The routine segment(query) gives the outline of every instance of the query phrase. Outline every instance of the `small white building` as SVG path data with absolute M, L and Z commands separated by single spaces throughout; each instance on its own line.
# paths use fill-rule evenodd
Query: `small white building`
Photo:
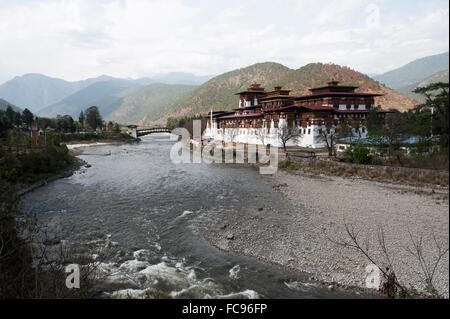
M 127 126 L 128 130 L 127 128 L 127 133 L 133 137 L 135 138 L 139 137 L 137 135 L 137 125 L 129 125 Z

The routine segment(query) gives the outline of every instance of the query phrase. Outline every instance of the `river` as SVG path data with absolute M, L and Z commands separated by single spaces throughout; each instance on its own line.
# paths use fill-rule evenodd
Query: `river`
M 329 291 L 321 285 L 306 282 L 306 275 L 292 272 L 277 266 L 220 251 L 198 236 L 199 229 L 215 225 L 223 215 L 231 211 L 245 213 L 249 209 L 257 209 L 266 200 L 279 209 L 290 209 L 289 204 L 267 184 L 263 182 L 256 168 L 227 164 L 173 164 L 168 156 L 173 143 L 166 134 L 145 136 L 141 143 L 133 145 L 102 145 L 87 147 L 79 157 L 89 163 L 92 167 L 77 172 L 71 177 L 58 180 L 23 196 L 21 206 L 27 212 L 33 212 L 63 242 L 78 246 L 96 258 L 99 251 L 108 251 L 107 258 L 101 260 L 99 268 L 105 276 L 101 288 L 107 296 L 143 297 L 146 288 L 156 288 L 170 297 L 185 298 L 342 298 L 357 296 L 349 291 Z

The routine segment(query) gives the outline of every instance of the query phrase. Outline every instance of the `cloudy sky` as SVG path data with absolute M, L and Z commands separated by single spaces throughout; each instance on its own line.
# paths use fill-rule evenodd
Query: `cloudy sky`
M 421 57 L 449 51 L 449 5 L 447 0 L 283 0 L 212 1 L 208 0 L 187 1 L 177 0 L 0 0 L 0 83 L 24 73 L 40 73 L 69 80 L 78 80 L 103 74 L 120 77 L 139 77 L 168 72 L 187 72 L 199 75 L 218 74 L 259 62 L 275 61 L 292 68 L 298 68 L 310 62 L 330 62 L 349 66 L 364 73 L 381 73 Z

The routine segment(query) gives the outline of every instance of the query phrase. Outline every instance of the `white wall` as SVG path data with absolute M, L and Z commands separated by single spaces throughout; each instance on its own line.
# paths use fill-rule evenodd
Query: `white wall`
M 312 148 L 321 148 L 326 147 L 326 144 L 321 137 L 319 133 L 319 129 L 325 130 L 325 126 L 315 125 L 310 125 L 305 128 L 297 127 L 303 133 L 296 139 L 292 139 L 286 144 L 289 146 L 298 146 Z M 262 142 L 256 133 L 257 130 L 261 130 L 263 129 L 243 128 L 239 128 L 237 133 L 234 138 L 234 142 L 241 143 L 262 145 Z M 230 133 L 231 129 L 223 129 L 225 130 L 214 128 L 211 131 L 208 127 L 204 132 L 204 137 L 209 137 L 219 141 L 219 140 L 223 140 L 226 142 L 231 142 L 230 137 Z M 264 140 L 265 144 L 270 144 L 279 147 L 283 144 L 279 141 L 278 134 L 278 129 L 272 127 L 266 129 L 266 134 Z M 360 127 L 361 137 L 364 138 L 367 136 L 367 128 L 363 134 Z M 355 137 L 360 136 L 354 132 L 354 133 Z

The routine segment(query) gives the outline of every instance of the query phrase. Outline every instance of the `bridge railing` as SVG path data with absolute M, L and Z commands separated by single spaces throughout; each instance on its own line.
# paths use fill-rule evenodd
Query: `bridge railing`
M 164 132 L 170 133 L 172 130 L 166 127 L 156 127 L 152 128 L 140 129 L 136 130 L 137 135 L 140 136 L 141 136 L 153 133 Z

